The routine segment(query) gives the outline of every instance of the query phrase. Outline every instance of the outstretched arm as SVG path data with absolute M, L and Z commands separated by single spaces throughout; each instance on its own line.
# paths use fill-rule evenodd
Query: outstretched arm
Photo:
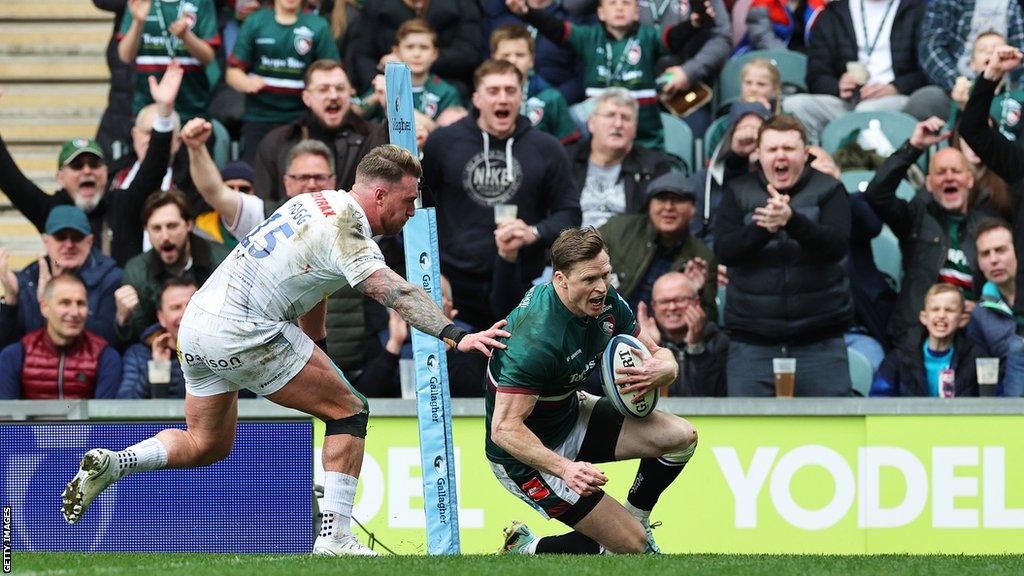
M 204 199 L 221 217 L 224 221 L 230 223 L 235 222 L 236 215 L 239 205 L 238 198 L 240 193 L 226 186 L 206 146 L 206 142 L 212 133 L 212 124 L 201 118 L 194 118 L 187 123 L 182 130 L 182 139 L 188 151 L 190 166 L 190 174 L 198 190 Z
M 354 287 L 360 292 L 376 300 L 385 306 L 394 310 L 411 325 L 422 332 L 441 339 L 443 331 L 452 323 L 443 312 L 423 289 L 410 283 L 389 268 L 381 268 Z M 491 348 L 504 348 L 506 346 L 493 338 L 508 337 L 509 333 L 499 329 L 505 323 L 501 320 L 488 330 L 466 335 L 458 340 L 456 348 L 462 352 L 475 350 L 489 356 Z
M 976 81 L 973 91 L 964 109 L 960 126 L 961 136 L 987 166 L 1012 185 L 1024 178 L 1024 171 L 1021 167 L 1022 152 L 1017 143 L 1011 142 L 994 127 L 989 126 L 988 119 L 989 111 L 996 89 L 1006 74 L 1020 65 L 1022 58 L 1021 50 L 1006 45 L 997 49 L 990 59 L 985 71 Z

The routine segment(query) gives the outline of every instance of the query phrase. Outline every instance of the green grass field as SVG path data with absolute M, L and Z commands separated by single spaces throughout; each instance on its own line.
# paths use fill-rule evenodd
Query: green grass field
M 472 555 L 452 557 L 398 556 L 376 558 L 325 558 L 302 555 L 235 555 L 156 553 L 123 554 L 103 553 L 14 553 L 13 574 L 64 575 L 101 575 L 106 576 L 146 574 L 204 576 L 309 576 L 341 574 L 415 576 L 426 574 L 443 574 L 457 576 L 474 576 L 480 574 L 545 576 L 588 575 L 644 576 L 660 574 L 676 576 L 749 574 L 772 576 L 798 575 L 898 574 L 902 576 L 948 574 L 960 576 L 981 575 L 1021 574 L 1024 556 L 804 556 L 782 555 L 695 555 L 574 557 L 570 556 L 494 556 Z

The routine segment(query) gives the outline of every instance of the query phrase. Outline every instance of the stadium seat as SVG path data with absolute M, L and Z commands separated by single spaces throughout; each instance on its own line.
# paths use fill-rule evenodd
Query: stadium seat
M 876 267 L 894 281 L 894 290 L 899 291 L 902 278 L 902 256 L 898 239 L 886 224 L 878 236 L 872 239 L 871 244 L 873 256 Z
M 686 165 L 688 173 L 692 173 L 696 165 L 694 155 L 694 138 L 691 128 L 681 119 L 663 112 L 661 116 L 664 131 L 665 151 L 683 160 Z
M 229 162 L 231 145 L 230 135 L 226 127 L 216 119 L 211 119 L 215 141 L 212 153 L 213 158 L 218 168 L 222 168 Z
M 869 359 L 862 353 L 852 348 L 847 348 L 849 363 L 849 371 L 853 389 L 855 394 L 865 397 L 869 396 L 870 390 L 874 375 L 873 368 Z
M 865 192 L 870 181 L 874 177 L 875 173 L 871 171 L 861 170 L 850 170 L 842 173 L 842 181 L 848 193 Z M 897 197 L 909 202 L 913 200 L 917 193 L 913 185 L 904 179 L 900 181 L 896 193 Z
M 713 121 L 709 127 L 705 132 L 703 139 L 704 156 L 703 160 L 705 163 L 713 157 L 717 147 L 728 130 L 729 122 L 729 116 L 723 116 Z
M 918 122 L 915 118 L 905 113 L 893 111 L 884 111 L 882 112 L 851 112 L 835 119 L 828 123 L 822 132 L 820 140 L 822 148 L 831 154 L 835 154 L 842 141 L 854 130 L 866 128 L 870 120 L 879 119 L 882 130 L 888 138 L 894 148 L 900 147 L 912 134 Z
M 756 58 L 765 58 L 771 61 L 779 70 L 782 80 L 784 93 L 806 91 L 806 80 L 807 56 L 801 53 L 788 50 L 760 50 L 751 52 L 729 59 L 725 64 L 719 77 L 718 87 L 716 91 L 716 111 L 726 104 L 738 98 L 740 94 L 740 73 L 744 65 L 750 60 Z

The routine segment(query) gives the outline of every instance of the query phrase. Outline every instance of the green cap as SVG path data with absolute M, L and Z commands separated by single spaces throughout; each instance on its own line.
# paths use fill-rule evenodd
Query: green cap
M 70 162 L 83 153 L 87 153 L 95 155 L 105 162 L 105 158 L 102 149 L 95 140 L 83 138 L 75 138 L 66 142 L 61 148 L 58 159 L 58 164 L 60 168 L 64 167 Z

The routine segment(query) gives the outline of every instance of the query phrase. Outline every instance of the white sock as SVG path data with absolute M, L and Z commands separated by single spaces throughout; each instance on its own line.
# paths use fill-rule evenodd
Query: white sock
M 322 509 L 323 515 L 320 535 L 327 537 L 349 534 L 352 511 L 358 479 L 352 476 L 339 472 L 327 471 L 326 476 Z
M 629 513 L 632 515 L 643 523 L 644 522 L 649 522 L 651 511 L 645 511 L 635 507 L 628 500 L 624 502 L 624 506 Z
M 541 538 L 536 538 L 522 549 L 523 553 L 530 554 L 537 554 L 536 550 Z
M 166 466 L 168 457 L 167 447 L 154 437 L 145 440 L 116 453 L 119 470 L 118 476 L 122 477 L 135 472 L 159 469 Z

